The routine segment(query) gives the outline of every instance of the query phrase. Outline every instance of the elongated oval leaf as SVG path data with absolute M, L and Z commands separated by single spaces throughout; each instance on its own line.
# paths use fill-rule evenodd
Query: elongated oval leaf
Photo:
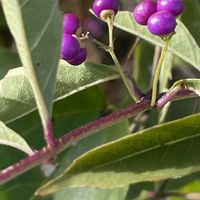
M 62 16 L 60 11 L 58 7 L 58 2 L 53 0 L 34 1 L 28 0 L 20 0 L 22 1 L 14 0 L 12 1 L 2 0 L 2 4 L 7 23 L 13 36 L 15 39 L 21 60 L 26 70 L 26 76 L 28 76 L 30 81 L 33 88 L 38 87 L 35 85 L 39 84 L 39 87 L 43 94 L 44 99 L 48 109 L 51 113 L 52 104 L 53 92 L 55 81 L 58 61 L 59 57 L 60 47 L 62 28 Z M 34 88 L 36 99 L 40 98 L 38 92 Z
M 200 70 L 200 49 L 196 42 L 192 36 L 184 25 L 180 20 L 177 20 L 176 34 L 174 35 L 170 41 L 169 50 L 174 54 L 181 58 L 185 61 L 189 63 L 199 70 Z M 152 35 L 148 30 L 146 26 L 142 26 L 136 23 L 134 19 L 133 18 L 132 13 L 124 11 L 117 13 L 117 15 L 115 21 L 115 26 L 130 33 L 138 36 L 156 45 L 163 46 L 163 41 L 157 36 Z
M 56 83 L 56 88 L 54 96 L 54 101 L 61 99 L 92 86 L 111 80 L 115 79 L 119 77 L 118 73 L 110 67 L 104 65 L 100 65 L 89 63 L 83 64 L 78 67 L 71 66 L 65 61 L 61 60 L 59 64 Z M 0 119 L 6 123 L 15 119 L 23 116 L 27 114 L 36 109 L 34 98 L 30 85 L 27 78 L 24 73 L 24 68 L 20 68 L 12 69 L 0 82 Z
M 135 183 L 145 181 L 155 181 L 163 179 L 179 177 L 200 170 L 200 147 L 200 128 L 199 124 L 200 118 L 200 114 L 197 114 L 178 120 L 141 131 L 129 136 L 107 144 L 92 150 L 77 159 L 73 163 L 64 174 L 54 180 L 49 182 L 38 190 L 38 194 L 42 195 L 54 192 L 63 187 L 87 187 L 110 188 L 126 186 L 131 183 Z
M 32 150 L 23 138 L 11 129 L 7 127 L 4 123 L 0 121 L 0 144 L 10 146 L 18 149 L 30 155 L 34 152 Z

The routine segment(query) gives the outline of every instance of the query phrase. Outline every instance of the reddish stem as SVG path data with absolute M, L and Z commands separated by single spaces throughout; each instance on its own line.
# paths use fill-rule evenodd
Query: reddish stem
M 73 143 L 79 141 L 84 138 L 105 128 L 109 127 L 133 116 L 148 110 L 151 109 L 150 102 L 150 98 L 144 98 L 139 102 L 126 108 L 111 114 L 96 120 L 88 123 L 63 135 L 60 139 L 55 140 L 54 146 L 47 146 L 41 149 L 32 155 L 28 157 L 23 159 L 16 163 L 0 171 L 0 184 L 3 184 L 34 167 L 43 163 L 49 160 L 57 154 L 63 151 Z M 192 92 L 186 89 L 183 89 L 177 93 L 171 100 L 174 100 L 186 98 L 195 97 L 196 95 Z
M 191 91 L 182 87 L 175 87 L 174 89 L 170 90 L 161 96 L 161 98 L 159 98 L 156 104 L 158 110 L 160 110 L 169 102 L 174 100 L 178 100 L 187 98 L 196 97 L 197 95 Z
M 47 123 L 44 129 L 44 134 L 45 140 L 49 146 L 54 146 L 56 145 L 56 141 L 54 136 L 53 133 L 53 128 L 51 119 L 48 119 Z
M 150 100 L 147 100 L 143 99 L 142 101 L 127 108 L 98 119 L 71 131 L 63 136 L 59 139 L 55 141 L 55 145 L 53 146 L 47 146 L 38 151 L 34 154 L 33 155 L 21 160 L 17 163 L 10 166 L 0 171 L 0 184 L 2 184 L 10 180 L 32 168 L 50 159 L 54 156 L 68 147 L 74 142 L 78 141 L 98 131 L 113 125 L 121 121 L 129 118 L 137 114 L 145 111 L 149 109 L 150 109 Z

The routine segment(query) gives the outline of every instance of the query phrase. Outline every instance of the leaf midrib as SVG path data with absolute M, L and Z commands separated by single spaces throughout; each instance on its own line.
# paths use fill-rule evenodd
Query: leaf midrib
M 98 169 L 99 168 L 106 167 L 108 165 L 116 163 L 132 157 L 137 156 L 141 154 L 146 153 L 150 151 L 163 146 L 167 146 L 168 144 L 168 146 L 173 145 L 180 142 L 200 137 L 200 133 L 198 133 L 192 136 L 185 137 L 175 140 L 177 141 L 172 141 L 164 143 L 163 144 L 154 146 L 138 152 L 132 153 L 123 157 L 123 158 L 116 159 L 109 162 L 104 163 L 104 164 L 93 167 L 88 169 L 87 171 L 93 171 Z M 73 166 L 72 166 L 65 172 L 68 173 L 71 171 L 69 170 L 73 170 Z M 85 157 L 86 155 L 86 154 L 84 155 L 78 158 L 82 159 L 81 158 L 81 157 Z M 103 144 L 100 148 L 104 146 L 104 147 L 107 145 L 109 144 L 104 144 L 106 145 L 105 146 Z M 113 142 L 109 143 L 110 144 L 115 142 Z M 74 165 L 76 162 L 75 160 Z M 96 149 L 98 149 L 97 147 Z

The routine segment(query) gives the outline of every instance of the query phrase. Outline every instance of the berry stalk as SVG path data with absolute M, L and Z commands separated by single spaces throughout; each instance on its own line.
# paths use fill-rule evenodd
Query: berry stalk
M 123 69 L 114 51 L 113 36 L 113 19 L 114 21 L 113 17 L 109 17 L 107 18 L 107 22 L 109 33 L 109 47 L 108 51 L 114 62 L 117 68 L 124 83 L 129 92 L 129 93 L 133 99 L 133 100 L 137 102 L 137 101 L 141 99 L 140 98 L 134 90 L 132 84 L 124 73 Z
M 114 18 L 113 17 L 109 17 L 107 18 L 107 22 L 109 33 L 109 45 L 110 49 L 114 50 L 113 37 L 113 24 Z
M 166 53 L 168 48 L 169 42 L 168 38 L 167 40 L 165 40 L 164 48 L 162 50 L 161 54 L 157 67 L 155 71 L 155 74 L 153 80 L 152 96 L 151 103 L 152 108 L 154 105 L 155 107 L 156 102 L 157 92 L 157 86 L 158 82 L 161 69 Z

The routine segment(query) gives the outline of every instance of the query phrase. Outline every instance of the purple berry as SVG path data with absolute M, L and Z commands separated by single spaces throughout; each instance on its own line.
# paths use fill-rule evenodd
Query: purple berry
M 79 65 L 83 62 L 84 62 L 87 56 L 87 52 L 86 48 L 80 48 L 77 56 L 71 60 L 68 60 L 67 62 L 73 65 Z
M 65 60 L 70 60 L 72 59 L 78 54 L 80 46 L 79 43 L 76 38 L 75 39 L 72 35 L 68 34 L 63 34 L 61 49 L 61 58 Z
M 154 1 L 150 0 L 145 0 L 141 2 L 142 3 L 137 4 L 133 11 L 133 15 L 137 23 L 142 25 L 146 25 L 149 18 L 149 17 L 157 11 L 157 5 Z
M 148 28 L 150 32 L 156 35 L 163 36 L 167 35 L 173 32 L 176 26 L 176 20 L 175 18 L 170 12 L 166 11 L 160 11 L 150 16 L 150 17 L 147 24 Z
M 84 20 L 82 27 L 85 32 L 89 32 L 92 37 L 99 38 L 103 35 L 103 29 L 102 24 L 95 19 L 91 18 L 88 18 Z
M 99 17 L 101 17 L 100 15 L 102 11 L 107 10 L 111 10 L 116 14 L 118 10 L 119 5 L 119 1 L 118 3 L 119 0 L 95 0 L 93 4 L 93 10 L 95 14 Z
M 175 17 L 181 14 L 184 10 L 184 4 L 183 0 L 158 0 L 157 5 L 157 10 L 159 11 L 163 11 L 165 10 L 173 14 Z
M 66 13 L 68 14 L 64 14 L 63 25 L 64 29 L 64 33 L 69 34 L 75 34 L 75 33 L 79 27 L 80 23 L 79 19 L 76 15 L 71 13 Z

